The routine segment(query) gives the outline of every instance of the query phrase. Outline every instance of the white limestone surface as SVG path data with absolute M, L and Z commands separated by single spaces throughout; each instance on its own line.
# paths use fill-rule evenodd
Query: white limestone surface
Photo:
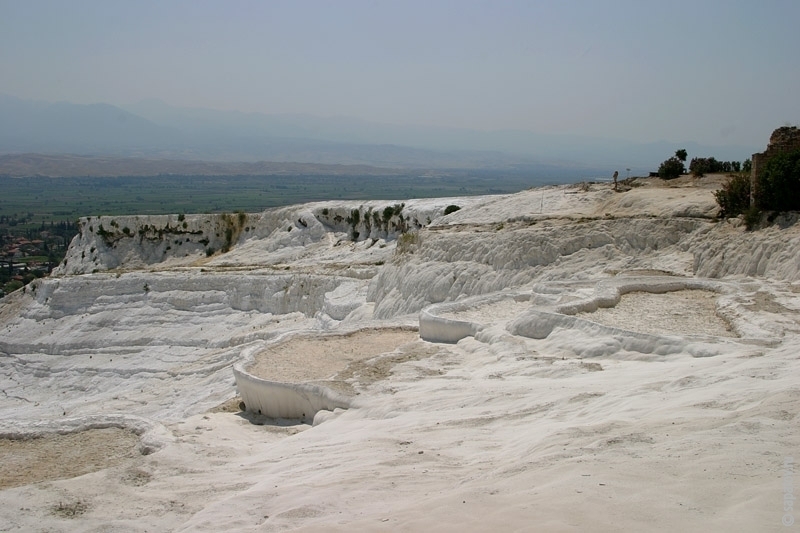
M 724 178 L 640 180 L 641 186 L 614 193 L 608 184 L 553 187 L 500 196 L 376 202 L 316 203 L 242 215 L 142 217 L 87 219 L 57 274 L 0 300 L 0 461 L 20 461 L 31 477 L 0 487 L 0 525 L 9 531 L 785 531 L 787 486 L 797 490 L 794 463 L 800 452 L 796 413 L 800 412 L 800 227 L 792 216 L 758 232 L 747 232 L 739 221 L 716 221 L 713 193 Z M 356 331 L 417 328 L 421 336 L 373 358 L 346 361 L 334 380 L 348 395 L 348 406 L 326 405 L 312 418 L 272 418 L 241 410 L 233 367 L 284 338 L 299 336 L 309 342 Z M 466 324 L 469 335 L 444 338 L 440 319 Z M 57 462 L 65 458 L 81 468 L 65 478 Z M 674 326 L 688 316 L 700 317 L 683 329 Z M 104 451 L 116 458 L 110 464 L 95 461 Z M 720 335 L 717 319 L 730 326 L 729 335 Z M 462 208 L 444 217 L 450 203 Z M 87 445 L 60 450 L 65 442 Z M 703 291 L 684 300 L 682 291 Z

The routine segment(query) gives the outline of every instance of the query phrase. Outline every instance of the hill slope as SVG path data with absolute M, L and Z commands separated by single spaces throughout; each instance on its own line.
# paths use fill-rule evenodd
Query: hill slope
M 679 148 L 687 149 L 690 156 L 742 161 L 757 151 L 758 147 L 734 146 L 706 146 L 690 141 L 641 143 L 632 141 L 561 134 L 548 134 L 517 130 L 482 131 L 439 127 L 373 123 L 346 117 L 319 117 L 304 115 L 263 114 L 179 107 L 151 100 L 124 107 L 102 104 L 85 105 L 31 101 L 0 94 L 0 155 L 21 153 L 72 154 L 176 160 L 194 160 L 224 162 L 249 162 L 264 161 L 377 166 L 394 168 L 527 169 L 551 178 L 571 172 L 573 176 L 609 176 L 616 170 L 632 169 L 634 175 L 646 175 Z

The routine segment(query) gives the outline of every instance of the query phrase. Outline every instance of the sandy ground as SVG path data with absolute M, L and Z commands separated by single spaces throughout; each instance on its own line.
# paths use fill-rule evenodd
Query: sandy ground
M 70 478 L 101 470 L 140 456 L 138 445 L 140 439 L 130 431 L 115 428 L 89 430 L 63 435 L 44 436 L 26 439 L 0 439 L 0 489 L 60 479 Z
M 334 377 L 352 363 L 377 356 L 395 350 L 404 344 L 418 340 L 419 336 L 416 331 L 405 329 L 371 329 L 354 332 L 348 335 L 325 336 L 317 338 L 295 338 L 270 347 L 256 354 L 254 363 L 246 369 L 255 376 L 266 379 L 294 383 L 330 379 Z
M 530 302 L 517 302 L 512 299 L 508 299 L 493 303 L 481 305 L 474 308 L 451 312 L 444 312 L 441 316 L 458 320 L 470 321 L 484 324 L 508 321 L 531 307 Z
M 711 291 L 695 290 L 684 290 L 659 294 L 640 292 L 634 292 L 623 295 L 616 306 L 608 308 L 600 308 L 590 313 L 579 313 L 577 316 L 602 324 L 642 333 L 656 334 L 705 335 L 728 337 L 735 336 L 727 322 L 716 314 L 716 300 L 719 296 Z

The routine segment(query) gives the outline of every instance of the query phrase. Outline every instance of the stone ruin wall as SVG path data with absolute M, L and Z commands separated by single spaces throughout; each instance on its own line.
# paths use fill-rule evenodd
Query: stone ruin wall
M 764 167 L 767 161 L 773 156 L 793 151 L 800 150 L 800 129 L 795 126 L 784 126 L 773 131 L 769 143 L 765 152 L 752 154 L 751 181 L 751 195 L 750 202 L 752 206 L 754 201 L 755 189 L 761 171 Z

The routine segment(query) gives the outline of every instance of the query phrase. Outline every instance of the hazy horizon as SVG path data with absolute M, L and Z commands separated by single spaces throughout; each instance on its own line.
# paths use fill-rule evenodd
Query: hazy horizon
M 793 26 L 800 16 L 800 3 L 787 1 L 749 2 L 462 2 L 156 2 L 116 3 L 91 0 L 18 2 L 0 1 L 0 69 L 4 74 L 0 92 L 22 98 L 88 104 L 102 102 L 124 107 L 154 97 L 171 105 L 270 114 L 300 114 L 327 117 L 350 117 L 375 123 L 461 128 L 481 131 L 520 130 L 538 133 L 580 135 L 644 142 L 689 140 L 711 145 L 763 146 L 774 127 L 798 121 L 800 106 L 796 93 L 800 78 L 794 54 L 800 47 L 800 36 Z

